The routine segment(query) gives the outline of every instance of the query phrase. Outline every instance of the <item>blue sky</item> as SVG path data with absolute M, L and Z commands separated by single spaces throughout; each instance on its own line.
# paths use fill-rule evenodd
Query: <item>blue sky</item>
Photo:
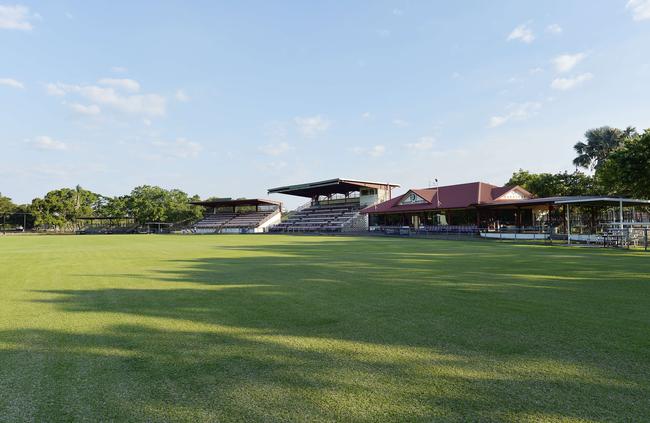
M 553 172 L 571 168 L 572 146 L 588 128 L 604 125 L 650 127 L 650 0 L 570 1 L 480 1 L 436 2 L 427 1 L 309 2 L 176 2 L 62 1 L 4 3 L 0 0 L 0 192 L 22 203 L 55 188 L 78 185 L 109 195 L 126 194 L 136 185 L 151 184 L 177 188 L 204 196 L 265 196 L 268 187 L 335 177 L 382 180 L 408 187 L 426 187 L 434 177 L 444 184 L 481 180 L 501 185 L 516 168 Z M 278 196 L 292 207 L 302 201 Z

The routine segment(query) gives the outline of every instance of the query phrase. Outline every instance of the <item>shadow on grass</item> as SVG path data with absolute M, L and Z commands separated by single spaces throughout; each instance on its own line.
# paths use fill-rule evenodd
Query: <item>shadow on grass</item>
M 151 281 L 151 288 L 39 291 L 39 302 L 52 304 L 63 311 L 109 322 L 100 334 L 28 329 L 0 332 L 0 383 L 0 402 L 16 412 L 31 408 L 36 419 L 54 412 L 64 421 L 90 415 L 120 420 L 459 420 L 535 420 L 555 418 L 634 420 L 650 413 L 650 397 L 648 265 L 646 258 L 548 248 L 422 241 L 344 239 L 322 243 L 298 239 L 282 245 L 217 247 L 212 257 L 161 263 L 159 269 L 141 274 L 86 275 Z M 134 323 L 118 325 L 111 323 L 121 319 Z

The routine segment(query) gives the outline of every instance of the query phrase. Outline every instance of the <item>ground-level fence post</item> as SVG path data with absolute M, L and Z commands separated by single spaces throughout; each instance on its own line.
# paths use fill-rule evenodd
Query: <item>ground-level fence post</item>
M 647 251 L 648 249 L 648 227 L 644 228 L 644 250 Z

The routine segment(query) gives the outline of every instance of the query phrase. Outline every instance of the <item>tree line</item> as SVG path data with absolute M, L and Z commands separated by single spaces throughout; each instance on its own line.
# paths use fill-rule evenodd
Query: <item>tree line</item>
M 650 198 L 650 129 L 640 133 L 633 127 L 621 129 L 604 126 L 586 131 L 584 139 L 573 146 L 576 156 L 572 163 L 576 166 L 575 172 L 545 173 L 533 173 L 521 169 L 515 172 L 506 184 L 510 186 L 519 185 L 538 197 L 597 195 L 607 195 L 646 199 Z
M 10 198 L 0 195 L 0 215 L 25 214 L 29 215 L 29 225 L 43 229 L 67 231 L 79 229 L 80 225 L 79 219 L 88 217 L 107 218 L 133 218 L 136 223 L 143 224 L 147 222 L 179 222 L 199 219 L 202 215 L 202 208 L 190 204 L 190 201 L 200 201 L 199 195 L 190 196 L 181 190 L 177 189 L 166 189 L 156 186 L 145 185 L 136 187 L 127 195 L 111 197 L 92 192 L 78 185 L 74 188 L 63 188 L 50 191 L 42 198 L 34 198 L 30 204 L 24 205 L 15 205 Z
M 506 184 L 510 186 L 519 185 L 538 197 L 594 195 L 612 195 L 646 199 L 650 198 L 650 130 L 639 133 L 632 127 L 621 129 L 605 126 L 586 131 L 584 139 L 574 145 L 576 156 L 573 162 L 576 167 L 575 172 L 547 173 L 533 173 L 521 169 L 515 172 Z M 155 186 L 144 185 L 134 188 L 129 195 L 111 197 L 95 193 L 78 186 L 74 188 L 62 188 L 48 192 L 43 198 L 36 198 L 28 205 L 16 205 L 7 197 L 0 195 L 0 216 L 21 213 L 29 215 L 29 225 L 44 229 L 73 230 L 78 228 L 78 219 L 82 217 L 129 217 L 141 224 L 148 222 L 178 222 L 201 218 L 203 209 L 191 205 L 190 201 L 199 201 L 199 195 L 190 196 L 179 189 L 166 189 Z

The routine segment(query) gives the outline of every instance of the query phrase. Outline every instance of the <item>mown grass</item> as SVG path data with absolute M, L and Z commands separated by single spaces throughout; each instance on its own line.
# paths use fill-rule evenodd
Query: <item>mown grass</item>
M 0 237 L 0 421 L 575 421 L 647 421 L 650 415 L 650 253 L 475 242 L 338 237 L 232 236 L 71 236 L 63 237 Z

